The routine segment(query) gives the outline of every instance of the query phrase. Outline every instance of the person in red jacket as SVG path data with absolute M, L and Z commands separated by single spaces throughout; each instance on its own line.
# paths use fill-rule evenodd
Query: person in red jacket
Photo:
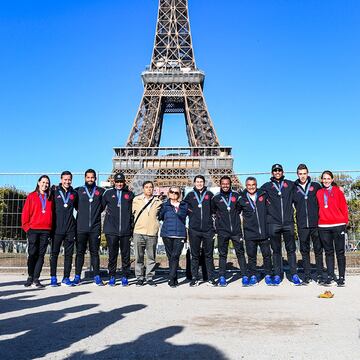
M 40 275 L 44 261 L 44 258 L 49 241 L 53 220 L 53 201 L 50 190 L 50 178 L 46 175 L 42 175 L 39 179 L 35 190 L 29 194 L 25 202 L 22 213 L 22 228 L 27 233 L 28 243 L 28 259 L 27 263 L 28 271 L 28 278 L 24 285 L 26 287 L 30 287 L 33 283 L 36 287 L 40 288 L 44 287 L 39 280 Z
M 345 258 L 345 236 L 346 226 L 348 222 L 348 210 L 346 200 L 342 191 L 334 182 L 334 177 L 332 172 L 327 170 L 322 173 L 321 178 L 323 188 L 319 190 L 316 194 L 319 206 L 319 223 L 318 221 L 320 239 L 325 250 L 325 254 L 327 270 L 327 280 L 325 281 L 325 285 L 331 285 L 335 279 L 334 266 L 334 249 L 335 249 L 338 267 L 339 277 L 337 281 L 338 286 L 345 286 L 345 269 L 346 265 Z

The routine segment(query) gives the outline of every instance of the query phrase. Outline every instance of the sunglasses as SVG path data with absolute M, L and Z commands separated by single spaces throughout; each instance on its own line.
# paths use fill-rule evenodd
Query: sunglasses
M 283 172 L 283 170 L 279 169 L 274 169 L 273 172 Z
M 179 196 L 179 192 L 171 190 L 170 189 L 169 194 L 174 194 Z
M 122 180 L 119 180 L 115 181 L 115 183 L 124 183 L 124 181 Z

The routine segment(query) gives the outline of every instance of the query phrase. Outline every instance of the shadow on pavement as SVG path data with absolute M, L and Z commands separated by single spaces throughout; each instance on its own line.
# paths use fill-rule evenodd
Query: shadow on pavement
M 106 349 L 96 353 L 88 354 L 82 351 L 74 354 L 67 359 L 80 359 L 96 360 L 101 359 L 122 359 L 130 360 L 141 359 L 152 360 L 159 359 L 196 360 L 200 359 L 213 360 L 226 360 L 227 358 L 221 351 L 209 345 L 194 343 L 186 345 L 175 345 L 168 342 L 166 340 L 180 333 L 185 328 L 181 326 L 171 326 L 142 335 L 134 341 L 110 346 Z
M 73 292 L 69 294 L 55 296 L 51 296 L 43 298 L 37 299 L 31 299 L 35 296 L 28 294 L 14 298 L 6 299 L 0 299 L 0 314 L 8 312 L 17 311 L 25 309 L 30 309 L 42 306 L 65 301 L 69 300 L 76 297 L 91 293 L 88 291 L 84 291 L 80 292 Z M 40 291 L 46 291 L 44 290 L 37 290 Z
M 0 347 L 2 350 L 1 359 L 30 359 L 43 357 L 50 353 L 56 352 L 67 348 L 79 341 L 88 337 L 94 336 L 110 325 L 124 318 L 124 314 L 130 313 L 144 309 L 147 305 L 137 304 L 123 307 L 106 312 L 102 311 L 92 314 L 83 315 L 76 318 L 60 321 L 68 314 L 77 313 L 91 309 L 99 305 L 97 304 L 87 304 L 58 310 L 40 312 L 3 320 L 0 321 L 0 336 L 8 335 L 26 331 L 26 332 L 14 338 L 11 338 L 0 341 Z

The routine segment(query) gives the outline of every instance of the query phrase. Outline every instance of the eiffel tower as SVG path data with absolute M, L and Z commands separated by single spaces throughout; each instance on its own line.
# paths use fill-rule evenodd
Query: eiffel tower
M 172 185 L 185 186 L 191 186 L 195 174 L 203 174 L 207 180 L 209 186 L 217 186 L 221 176 L 228 175 L 232 177 L 235 187 L 240 185 L 238 179 L 233 172 L 233 159 L 231 155 L 231 147 L 221 147 L 204 98 L 203 89 L 205 74 L 197 68 L 195 61 L 191 35 L 187 0 L 159 0 L 158 14 L 155 39 L 151 63 L 141 75 L 144 86 L 144 93 L 125 147 L 114 147 L 115 154 L 113 158 L 113 173 L 122 172 L 126 175 L 130 186 L 136 190 L 140 188 L 142 182 L 146 179 L 153 180 L 157 187 L 167 187 Z M 189 147 L 159 147 L 160 143 L 164 114 L 177 114 L 184 114 Z

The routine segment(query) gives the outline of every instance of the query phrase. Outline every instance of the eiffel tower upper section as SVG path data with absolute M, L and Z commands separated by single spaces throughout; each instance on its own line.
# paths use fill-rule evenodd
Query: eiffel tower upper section
M 219 141 L 204 98 L 203 89 L 205 75 L 196 65 L 191 35 L 187 0 L 159 0 L 158 14 L 154 46 L 150 65 L 142 74 L 144 92 L 131 130 L 125 146 L 114 148 L 115 152 L 113 159 L 113 171 L 126 173 L 131 186 L 139 188 L 141 183 L 145 178 L 154 181 L 156 186 L 167 186 L 175 184 L 183 187 L 191 184 L 193 175 L 200 173 L 207 177 L 209 185 L 217 183 L 222 175 L 229 175 L 233 177 L 235 183 L 239 184 L 238 180 L 233 173 L 233 159 L 231 155 L 231 148 L 220 146 Z M 164 115 L 177 113 L 184 114 L 187 136 L 189 147 L 171 147 L 165 148 L 159 147 Z
M 189 146 L 218 146 L 219 142 L 203 95 L 204 73 L 197 69 L 195 61 L 191 35 L 187 0 L 160 0 L 154 47 L 150 67 L 141 75 L 145 86 L 144 95 L 127 142 L 127 146 L 159 146 L 160 141 L 164 113 L 184 113 Z

